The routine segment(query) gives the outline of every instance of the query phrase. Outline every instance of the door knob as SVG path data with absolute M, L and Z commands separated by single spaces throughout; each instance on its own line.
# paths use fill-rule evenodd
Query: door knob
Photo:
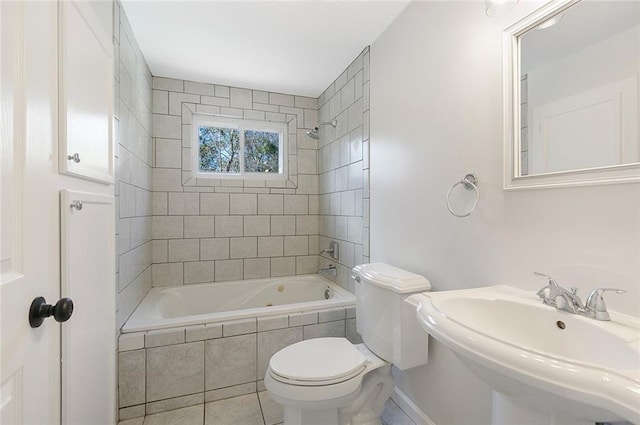
M 61 298 L 54 306 L 47 304 L 44 297 L 36 297 L 31 304 L 29 312 L 29 322 L 31 327 L 34 328 L 40 327 L 46 317 L 53 316 L 57 322 L 65 322 L 70 318 L 73 312 L 73 301 L 69 298 Z

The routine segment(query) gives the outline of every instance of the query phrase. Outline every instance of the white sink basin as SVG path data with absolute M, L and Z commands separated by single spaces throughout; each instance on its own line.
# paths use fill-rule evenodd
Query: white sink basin
M 506 396 L 515 403 L 536 410 L 552 411 L 558 417 L 569 417 L 592 422 L 627 420 L 640 425 L 640 319 L 611 312 L 611 321 L 600 321 L 561 311 L 543 304 L 534 293 L 507 286 L 495 286 L 464 290 L 427 293 L 411 296 L 408 301 L 417 306 L 417 316 L 424 330 L 454 351 L 468 367 L 496 391 Z

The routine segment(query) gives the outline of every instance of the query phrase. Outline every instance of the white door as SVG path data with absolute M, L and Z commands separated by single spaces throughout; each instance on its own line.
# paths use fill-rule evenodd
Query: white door
M 56 86 L 51 81 L 51 30 L 56 28 L 49 9 L 33 3 L 0 1 L 1 34 L 1 154 L 1 201 L 0 220 L 1 224 L 0 331 L 1 356 L 0 373 L 0 423 L 5 424 L 55 424 L 60 422 L 60 325 L 49 318 L 39 328 L 33 329 L 28 324 L 28 310 L 32 300 L 41 295 L 51 304 L 59 299 L 58 194 L 52 184 L 57 174 L 51 160 L 53 149 L 51 90 Z

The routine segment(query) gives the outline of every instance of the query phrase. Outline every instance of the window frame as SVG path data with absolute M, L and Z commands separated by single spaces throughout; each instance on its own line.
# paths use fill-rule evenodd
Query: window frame
M 193 114 L 192 125 L 191 145 L 192 155 L 191 159 L 193 176 L 197 178 L 214 179 L 238 179 L 261 180 L 288 180 L 288 127 L 287 123 L 242 119 L 222 116 L 198 114 Z M 199 126 L 237 129 L 239 133 L 239 157 L 240 173 L 202 172 L 199 168 Z M 280 173 L 266 173 L 248 172 L 244 170 L 245 164 L 244 152 L 245 140 L 244 134 L 246 130 L 276 132 L 280 135 L 278 152 Z

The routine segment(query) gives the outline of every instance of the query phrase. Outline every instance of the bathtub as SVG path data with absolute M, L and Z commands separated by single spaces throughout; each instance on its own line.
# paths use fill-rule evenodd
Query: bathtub
M 152 288 L 122 328 L 122 333 L 128 333 L 180 327 L 249 318 L 256 318 L 274 315 L 355 306 L 355 298 L 352 294 L 330 281 L 318 275 L 300 275 L 284 277 L 234 281 L 214 283 Z

